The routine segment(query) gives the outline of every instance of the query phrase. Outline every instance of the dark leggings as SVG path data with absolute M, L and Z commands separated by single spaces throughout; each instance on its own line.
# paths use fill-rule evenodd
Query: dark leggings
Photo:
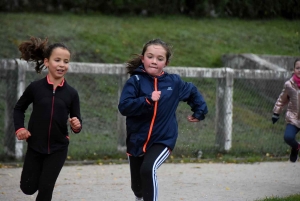
M 31 195 L 38 191 L 36 201 L 51 201 L 54 187 L 55 183 L 62 168 L 66 159 L 67 155 L 68 149 L 61 150 L 51 154 L 42 154 L 33 150 L 30 148 L 28 148 L 26 154 L 22 172 L 20 184 L 20 187 L 23 192 L 28 195 Z
M 286 127 L 284 135 L 284 141 L 290 146 L 295 149 L 299 148 L 298 147 L 298 142 L 296 140 L 296 135 L 299 131 L 300 129 L 297 127 L 293 125 L 289 124 L 287 124 Z
M 154 144 L 143 156 L 137 157 L 129 156 L 130 169 L 131 175 L 131 187 L 136 197 L 143 197 L 144 201 L 156 201 L 158 197 L 158 188 L 156 171 L 160 166 L 168 157 L 170 154 L 170 150 L 165 146 L 161 144 Z

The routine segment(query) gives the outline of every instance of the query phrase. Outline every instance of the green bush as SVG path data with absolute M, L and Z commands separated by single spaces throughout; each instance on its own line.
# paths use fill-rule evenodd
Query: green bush
M 18 0 L 12 1 L 4 0 L 0 0 L 0 11 L 4 11 L 47 12 L 52 12 L 52 13 L 64 11 L 78 13 L 86 13 L 95 12 L 112 15 L 133 15 L 137 16 L 142 15 L 150 16 L 159 14 L 170 15 L 186 15 L 198 17 L 205 17 L 209 16 L 218 17 L 226 17 L 224 16 L 255 19 L 260 18 L 276 18 L 281 17 L 291 19 L 300 19 L 299 1 L 293 0 L 267 0 L 263 1 L 259 0 L 246 0 L 242 1 L 238 0 L 204 0 L 200 1 L 192 0 L 154 0 L 150 1 L 136 0 L 69 0 L 62 1 L 52 0 L 37 1 L 33 0 Z

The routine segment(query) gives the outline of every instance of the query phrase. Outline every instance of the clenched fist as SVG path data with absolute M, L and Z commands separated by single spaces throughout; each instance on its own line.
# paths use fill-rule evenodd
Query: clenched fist
M 151 99 L 154 101 L 158 101 L 159 100 L 161 95 L 161 91 L 153 91 L 152 94 Z
M 189 122 L 198 122 L 201 121 L 196 118 L 192 116 L 188 116 L 187 118 Z
M 31 133 L 26 129 L 23 129 L 19 130 L 16 134 L 17 139 L 20 140 L 24 140 L 28 139 L 31 135 Z
M 81 124 L 78 118 L 76 117 L 71 117 L 73 118 L 69 118 L 69 122 L 72 129 L 72 130 L 77 131 L 75 130 L 80 130 L 81 128 Z

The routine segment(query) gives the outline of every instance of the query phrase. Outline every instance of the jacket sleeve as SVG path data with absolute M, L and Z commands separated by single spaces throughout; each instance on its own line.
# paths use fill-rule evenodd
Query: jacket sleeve
M 78 92 L 77 93 L 76 89 L 74 94 L 72 103 L 70 111 L 70 115 L 71 119 L 73 117 L 77 117 L 79 120 L 81 124 L 81 128 L 77 130 L 74 130 L 71 128 L 74 133 L 79 133 L 82 129 L 82 121 L 80 109 L 80 104 Z
M 149 94 L 145 96 L 139 96 L 139 81 L 135 80 L 134 76 L 128 79 L 123 88 L 120 98 L 118 106 L 118 108 L 120 112 L 123 116 L 138 116 L 144 113 L 148 113 L 149 111 L 153 111 L 153 102 L 151 98 L 151 94 Z
M 208 109 L 205 101 L 203 97 L 196 87 L 191 83 L 187 82 L 184 81 L 180 79 L 180 84 L 179 95 L 180 101 L 188 102 L 186 103 L 191 107 L 191 111 L 193 111 L 193 115 L 192 116 L 200 120 L 201 120 L 205 119 L 205 115 L 208 113 Z
M 284 85 L 283 89 L 277 100 L 273 109 L 273 113 L 280 114 L 282 112 L 283 108 L 288 102 L 289 101 L 289 97 L 287 91 L 287 81 Z
M 16 131 L 22 128 L 25 128 L 24 124 L 25 116 L 25 112 L 30 104 L 33 102 L 34 97 L 32 91 L 32 84 L 30 84 L 25 90 L 22 95 L 17 102 L 14 108 L 13 116 L 14 122 L 15 131 Z

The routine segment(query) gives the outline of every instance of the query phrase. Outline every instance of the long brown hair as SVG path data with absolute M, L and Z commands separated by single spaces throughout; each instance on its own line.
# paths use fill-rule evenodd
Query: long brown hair
M 165 62 L 169 63 L 170 60 L 172 55 L 172 48 L 171 46 L 160 39 L 154 39 L 149 41 L 143 46 L 142 53 L 140 54 L 134 54 L 134 58 L 133 58 L 126 62 L 126 66 L 127 72 L 128 74 L 132 75 L 133 71 L 137 68 L 142 64 L 141 56 L 144 56 L 144 54 L 149 46 L 152 45 L 161 45 L 166 51 L 166 57 L 167 61 Z
M 39 38 L 33 36 L 27 41 L 22 42 L 18 47 L 18 48 L 21 53 L 21 59 L 23 59 L 29 62 L 30 61 L 36 62 L 36 64 L 35 69 L 37 73 L 41 73 L 42 70 L 46 68 L 44 64 L 44 60 L 45 58 L 49 59 L 54 49 L 59 47 L 67 50 L 71 53 L 69 49 L 65 44 L 61 43 L 55 43 L 51 45 L 48 46 L 48 37 L 43 40 Z

